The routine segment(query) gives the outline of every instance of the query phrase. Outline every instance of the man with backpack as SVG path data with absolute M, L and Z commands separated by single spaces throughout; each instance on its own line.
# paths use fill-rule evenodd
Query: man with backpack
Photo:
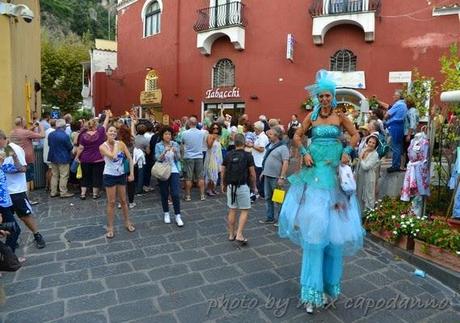
M 259 223 L 264 224 L 275 224 L 275 206 L 272 200 L 273 191 L 278 187 L 282 187 L 285 185 L 290 156 L 288 147 L 284 143 L 282 140 L 283 136 L 283 132 L 280 126 L 273 126 L 267 133 L 270 143 L 266 148 L 266 152 L 262 164 L 263 169 L 262 174 L 264 177 L 264 188 L 266 207 L 266 220 L 260 220 Z
M 238 241 L 242 245 L 246 244 L 248 240 L 243 236 L 243 231 L 248 219 L 248 212 L 251 207 L 250 194 L 250 186 L 257 194 L 256 181 L 256 175 L 253 156 L 244 150 L 245 146 L 245 138 L 243 134 L 236 134 L 234 138 L 235 149 L 229 152 L 222 164 L 222 192 L 227 194 L 227 204 L 229 208 L 228 217 L 228 241 Z M 236 215 L 238 209 L 240 212 L 238 226 L 236 226 Z

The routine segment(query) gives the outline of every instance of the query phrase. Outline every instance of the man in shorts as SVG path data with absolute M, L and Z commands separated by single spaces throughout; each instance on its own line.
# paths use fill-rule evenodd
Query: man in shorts
M 184 147 L 184 158 L 185 180 L 185 201 L 191 201 L 191 189 L 193 181 L 198 181 L 198 186 L 200 190 L 201 200 L 205 200 L 205 196 L 204 191 L 205 187 L 204 183 L 203 160 L 203 154 L 202 150 L 204 139 L 204 133 L 197 128 L 197 121 L 196 117 L 190 117 L 188 123 L 189 129 L 185 131 L 182 136 L 182 143 Z
M 5 173 L 7 182 L 8 189 L 12 202 L 11 210 L 13 211 L 30 230 L 33 234 L 36 247 L 40 249 L 44 248 L 46 244 L 42 236 L 38 231 L 37 225 L 33 217 L 33 211 L 27 196 L 27 188 L 26 173 L 25 175 L 27 164 L 25 158 L 25 152 L 21 147 L 13 143 L 8 144 L 6 134 L 0 129 L 0 151 L 3 151 L 6 155 L 2 167 Z
M 245 245 L 249 241 L 243 236 L 243 231 L 248 219 L 248 213 L 251 206 L 250 193 L 252 188 L 253 192 L 257 193 L 256 182 L 256 176 L 254 160 L 252 154 L 244 150 L 245 146 L 245 138 L 243 134 L 236 134 L 234 138 L 235 146 L 235 150 L 230 151 L 223 162 L 222 167 L 222 192 L 227 193 L 227 204 L 229 208 L 228 217 L 228 241 L 238 241 L 241 245 Z M 236 226 L 236 217 L 238 209 L 240 212 L 238 226 Z

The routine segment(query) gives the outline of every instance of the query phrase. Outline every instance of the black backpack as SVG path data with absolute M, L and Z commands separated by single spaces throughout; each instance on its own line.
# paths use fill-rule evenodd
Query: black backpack
M 227 156 L 228 162 L 226 166 L 225 172 L 225 176 L 227 184 L 232 185 L 237 187 L 241 185 L 247 184 L 248 180 L 248 162 L 245 150 L 232 150 Z

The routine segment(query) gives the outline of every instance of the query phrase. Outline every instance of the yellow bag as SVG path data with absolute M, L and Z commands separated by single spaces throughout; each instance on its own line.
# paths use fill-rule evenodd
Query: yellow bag
M 77 168 L 76 177 L 77 179 L 81 179 L 82 178 L 82 174 L 81 165 L 79 164 Z
M 278 203 L 283 203 L 285 196 L 285 191 L 281 189 L 275 188 L 277 189 L 274 189 L 272 197 L 272 201 Z

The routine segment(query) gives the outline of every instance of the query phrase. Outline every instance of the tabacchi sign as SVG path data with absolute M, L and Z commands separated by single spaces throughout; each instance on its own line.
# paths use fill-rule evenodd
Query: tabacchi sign
M 234 87 L 231 89 L 219 89 L 221 88 L 210 89 L 205 92 L 205 99 L 220 98 L 218 99 L 236 98 L 240 97 L 240 90 L 238 87 Z

